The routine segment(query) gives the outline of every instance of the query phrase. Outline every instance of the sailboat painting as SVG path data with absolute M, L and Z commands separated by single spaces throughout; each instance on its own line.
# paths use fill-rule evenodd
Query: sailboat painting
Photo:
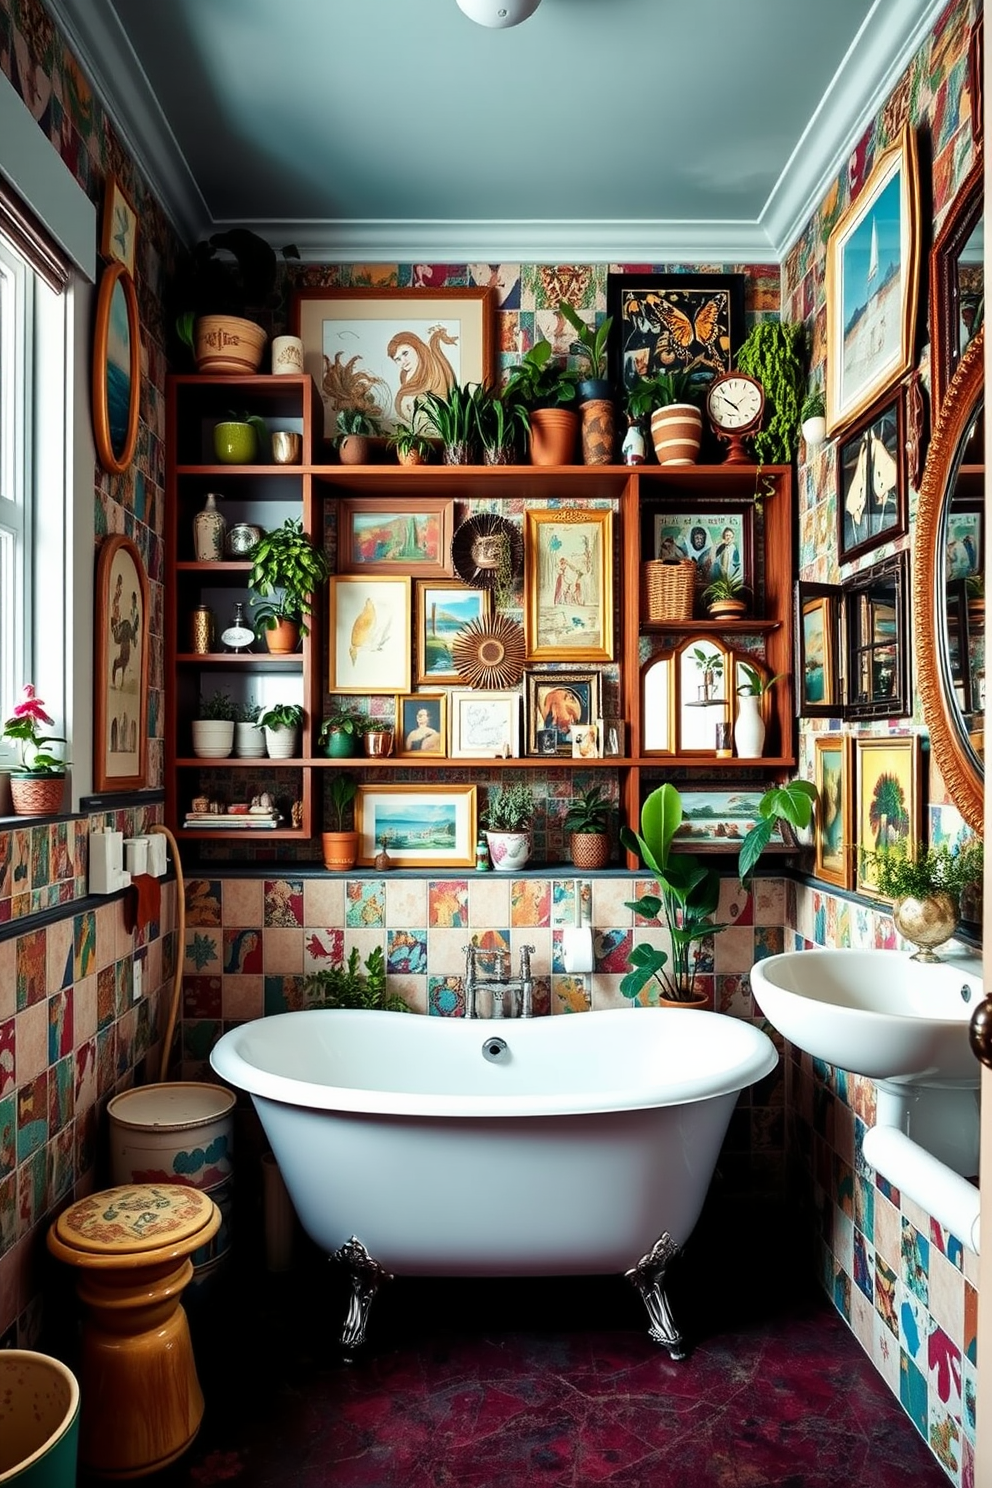
M 915 137 L 908 125 L 894 144 L 879 156 L 861 191 L 833 227 L 827 246 L 827 421 L 829 434 L 847 428 L 908 371 L 912 363 L 919 270 L 919 190 Z

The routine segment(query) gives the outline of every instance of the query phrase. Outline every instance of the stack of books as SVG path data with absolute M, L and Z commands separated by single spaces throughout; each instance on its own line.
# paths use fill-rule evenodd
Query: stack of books
M 184 821 L 184 827 L 199 829 L 203 828 L 214 829 L 270 829 L 283 825 L 284 819 L 280 813 L 273 809 L 243 806 L 230 806 L 221 811 L 203 811 L 191 810 L 187 812 Z

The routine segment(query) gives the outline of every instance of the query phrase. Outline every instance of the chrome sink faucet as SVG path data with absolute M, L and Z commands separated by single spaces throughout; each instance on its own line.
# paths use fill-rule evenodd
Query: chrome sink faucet
M 484 987 L 491 993 L 491 1018 L 516 1017 L 529 1018 L 533 1016 L 533 983 L 530 958 L 536 948 L 531 945 L 521 945 L 519 954 L 520 972 L 518 977 L 510 977 L 510 951 L 505 949 L 485 949 L 471 943 L 464 947 L 466 969 L 464 982 L 465 1004 L 465 1016 L 470 1019 L 482 1016 L 478 1010 L 478 990 Z M 488 975 L 479 975 L 479 962 L 491 969 Z

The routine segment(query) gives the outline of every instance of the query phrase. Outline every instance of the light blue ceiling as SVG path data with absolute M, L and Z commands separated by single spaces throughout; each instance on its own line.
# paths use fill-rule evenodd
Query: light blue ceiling
M 46 0 L 183 235 L 192 240 L 220 225 L 251 225 L 275 242 L 296 241 L 308 258 L 332 259 L 592 258 L 654 261 L 676 257 L 779 259 L 831 176 L 913 52 L 945 0 L 546 0 L 520 27 L 493 31 L 475 24 L 447 0 Z

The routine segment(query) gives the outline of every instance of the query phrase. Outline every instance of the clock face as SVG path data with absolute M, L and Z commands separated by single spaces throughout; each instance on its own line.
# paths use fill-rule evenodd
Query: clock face
M 764 396 L 760 384 L 746 374 L 730 373 L 712 382 L 707 397 L 707 412 L 714 425 L 718 430 L 730 433 L 749 430 L 756 426 L 760 420 L 763 408 Z

